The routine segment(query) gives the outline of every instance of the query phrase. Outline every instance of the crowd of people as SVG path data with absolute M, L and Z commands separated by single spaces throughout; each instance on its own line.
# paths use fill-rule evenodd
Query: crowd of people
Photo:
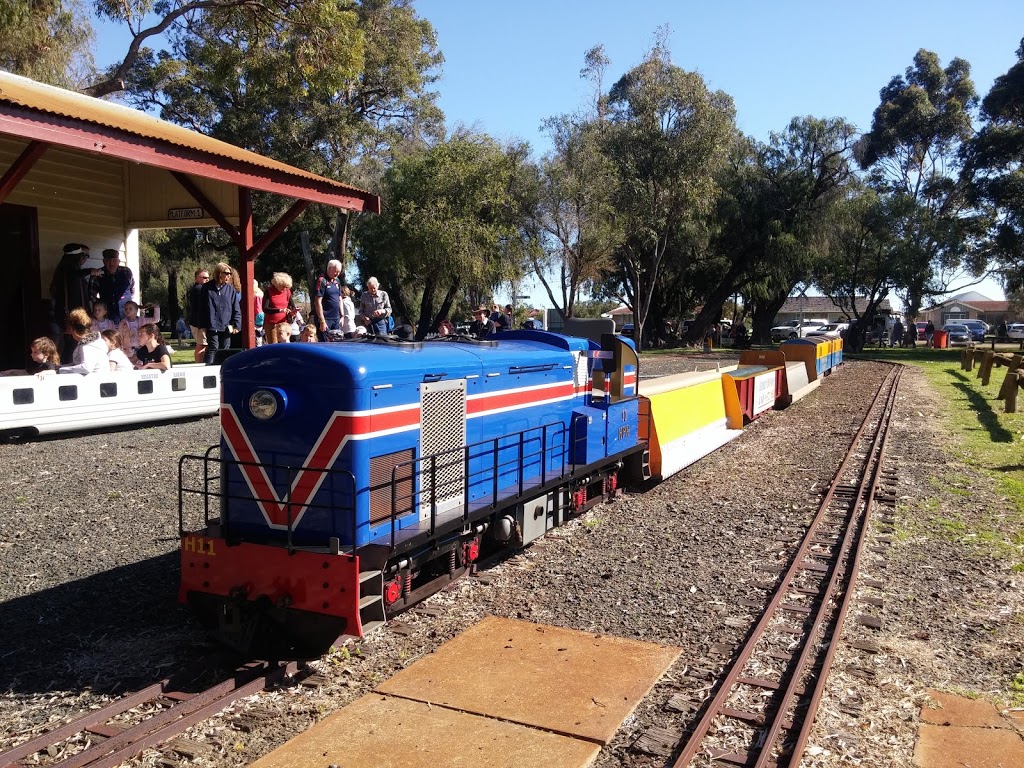
M 102 251 L 102 268 L 85 266 L 91 256 L 89 246 L 79 243 L 67 243 L 64 248 L 50 285 L 54 308 L 53 327 L 49 335 L 33 339 L 25 368 L 2 371 L 0 375 L 34 375 L 41 378 L 54 374 L 86 374 L 149 368 L 167 371 L 171 366 L 171 353 L 159 331 L 159 308 L 153 308 L 153 317 L 143 317 L 142 308 L 131 298 L 135 289 L 135 279 L 131 270 L 120 263 L 120 253 L 115 248 Z
M 133 299 L 137 283 L 131 269 L 121 264 L 120 252 L 109 248 L 102 252 L 103 268 L 86 266 L 91 256 L 89 246 L 79 243 L 66 244 L 50 285 L 54 311 L 53 332 L 31 342 L 26 368 L 0 372 L 4 375 L 28 374 L 42 377 L 56 373 L 88 373 L 142 369 L 168 370 L 171 366 L 171 350 L 159 331 L 160 307 L 142 306 Z M 415 336 L 411 325 L 395 326 L 395 314 L 391 299 L 376 277 L 369 277 L 361 294 L 344 283 L 342 262 L 331 259 L 315 284 L 306 318 L 294 301 L 292 276 L 276 271 L 265 285 L 253 281 L 253 311 L 258 345 L 300 342 L 314 342 L 391 335 L 410 340 Z M 194 360 L 208 365 L 218 362 L 218 353 L 236 346 L 242 323 L 242 288 L 238 271 L 221 261 L 210 268 L 197 269 L 186 300 L 186 311 L 175 328 L 178 337 L 195 339 Z M 480 339 L 513 328 L 513 306 L 478 306 L 466 333 Z M 436 332 L 442 337 L 460 332 L 449 319 L 440 320 Z

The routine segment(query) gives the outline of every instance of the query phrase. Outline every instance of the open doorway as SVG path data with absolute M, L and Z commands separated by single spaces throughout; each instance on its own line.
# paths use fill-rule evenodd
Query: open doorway
M 0 306 L 7 321 L 0 345 L 0 369 L 23 368 L 26 363 L 28 345 L 33 338 L 46 333 L 49 323 L 42 306 L 39 254 L 37 228 L 37 213 L 35 208 L 8 204 L 0 204 L 0 241 L 3 245 L 3 264 L 4 278 L 0 282 Z

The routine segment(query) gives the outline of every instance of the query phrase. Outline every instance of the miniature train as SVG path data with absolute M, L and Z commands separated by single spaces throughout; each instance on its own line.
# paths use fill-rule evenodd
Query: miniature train
M 218 412 L 220 397 L 220 366 L 182 365 L 167 371 L 145 370 L 47 376 L 41 379 L 28 375 L 0 377 L 0 435 L 26 437 L 79 430 L 96 429 L 182 418 L 213 415 Z
M 182 570 L 179 595 L 224 642 L 249 652 L 319 655 L 341 635 L 359 636 L 468 571 L 487 548 L 521 546 L 616 493 L 622 484 L 664 479 L 740 434 L 744 423 L 809 391 L 841 360 L 841 342 L 788 342 L 782 351 L 744 352 L 739 363 L 714 371 L 638 381 L 638 359 L 631 340 L 609 334 L 596 341 L 524 329 L 479 342 L 457 336 L 417 343 L 378 339 L 311 345 L 270 345 L 238 354 L 222 365 L 221 441 L 202 456 L 183 456 L 179 466 L 179 520 Z

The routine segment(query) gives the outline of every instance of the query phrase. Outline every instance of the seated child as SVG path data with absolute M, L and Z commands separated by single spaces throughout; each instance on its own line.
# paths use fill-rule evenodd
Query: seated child
M 58 373 L 87 375 L 93 373 L 109 371 L 106 342 L 100 335 L 92 331 L 92 319 L 84 308 L 78 307 L 69 312 L 66 319 L 66 329 L 68 334 L 77 344 L 73 352 L 72 363 L 59 366 Z
M 141 345 L 136 348 L 136 369 L 154 369 L 165 371 L 171 369 L 171 354 L 162 337 L 155 323 L 146 323 L 139 328 L 138 337 Z
M 23 375 L 35 375 L 40 378 L 56 372 L 60 364 L 59 355 L 55 344 L 49 337 L 41 337 L 34 340 L 30 345 L 30 357 L 25 369 L 11 369 L 0 372 L 0 376 Z
M 318 340 L 316 330 L 312 323 L 305 325 L 299 335 L 299 342 L 309 342 L 316 343 Z
M 107 317 L 108 309 L 106 303 L 102 301 L 97 301 L 93 303 L 92 319 L 92 332 L 101 333 L 108 330 L 115 330 L 117 326 L 114 322 Z
M 121 336 L 117 331 L 111 330 L 106 330 L 101 334 L 105 341 L 109 350 L 108 357 L 111 372 L 120 372 L 133 370 L 133 365 L 121 348 L 122 344 Z
M 135 354 L 135 348 L 141 344 L 138 338 L 138 331 L 141 326 L 147 323 L 159 324 L 160 316 L 159 307 L 153 307 L 153 318 L 145 318 L 140 315 L 138 303 L 129 300 L 124 306 L 125 317 L 121 321 L 118 330 L 122 338 L 122 349 L 129 358 L 133 358 Z

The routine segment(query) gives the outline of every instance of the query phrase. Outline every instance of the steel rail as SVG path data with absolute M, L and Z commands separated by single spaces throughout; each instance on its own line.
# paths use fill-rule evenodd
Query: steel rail
M 52 764 L 47 768 L 113 768 L 132 758 L 145 749 L 163 743 L 198 723 L 209 718 L 239 699 L 270 687 L 297 671 L 297 662 L 281 663 L 255 662 L 242 666 L 233 677 L 196 694 L 184 694 L 167 690 L 165 680 L 116 701 L 98 711 L 90 713 L 0 755 L 0 765 L 4 768 L 24 768 L 17 762 L 51 745 L 57 744 L 78 733 L 87 732 L 113 717 L 148 701 L 169 700 L 174 703 L 162 711 L 84 750 Z
M 838 609 L 836 624 L 832 634 L 833 642 L 829 643 L 822 661 L 822 671 L 817 677 L 799 733 L 792 749 L 792 754 L 797 761 L 802 757 L 828 677 L 827 672 L 831 667 L 837 645 L 834 640 L 840 638 L 855 590 L 860 560 L 867 537 L 866 535 L 884 461 L 889 434 L 888 427 L 895 404 L 895 394 L 904 369 L 900 365 L 894 385 L 890 404 L 886 415 L 885 430 L 882 438 L 877 461 L 877 467 L 867 499 L 867 506 L 863 513 L 864 519 L 863 530 L 853 554 L 852 559 L 847 561 L 847 570 L 851 574 L 849 582 Z
M 705 705 L 705 713 L 694 729 L 679 756 L 673 764 L 673 768 L 685 768 L 698 754 L 715 718 L 719 716 L 736 683 L 743 677 L 743 670 L 769 626 L 774 620 L 791 584 L 803 568 L 803 563 L 810 549 L 812 540 L 828 514 L 837 490 L 843 483 L 844 474 L 854 455 L 889 382 L 896 379 L 894 367 L 878 390 L 866 411 L 864 419 L 851 440 L 851 444 L 834 476 L 833 480 L 790 565 L 758 622 L 755 626 L 712 700 Z M 857 505 L 851 505 L 851 510 L 855 510 Z
M 857 561 L 865 543 L 872 498 L 877 489 L 882 465 L 884 445 L 888 434 L 888 426 L 902 370 L 897 369 L 894 381 L 878 424 L 878 430 L 867 458 L 865 469 L 870 471 L 870 482 L 860 484 L 856 501 L 852 506 L 852 518 L 845 532 L 838 559 L 825 592 L 826 597 L 837 595 L 841 577 L 851 575 L 835 616 L 836 625 L 830 635 L 834 638 L 839 636 L 854 584 Z M 807 639 L 795 664 L 785 690 L 780 696 L 775 714 L 763 738 L 760 755 L 754 764 L 755 768 L 765 768 L 774 760 L 773 749 L 783 728 L 790 701 L 794 698 L 803 676 L 809 670 L 812 653 L 815 649 L 815 640 L 829 613 L 824 599 L 819 606 L 813 626 L 806 633 Z M 827 678 L 827 672 L 836 644 L 828 643 L 828 651 L 816 676 L 811 699 L 803 720 L 801 732 L 808 731 Z M 794 751 L 789 763 L 799 759 L 799 754 Z M 853 552 L 852 562 L 847 553 Z M 858 512 L 863 501 L 864 509 Z

